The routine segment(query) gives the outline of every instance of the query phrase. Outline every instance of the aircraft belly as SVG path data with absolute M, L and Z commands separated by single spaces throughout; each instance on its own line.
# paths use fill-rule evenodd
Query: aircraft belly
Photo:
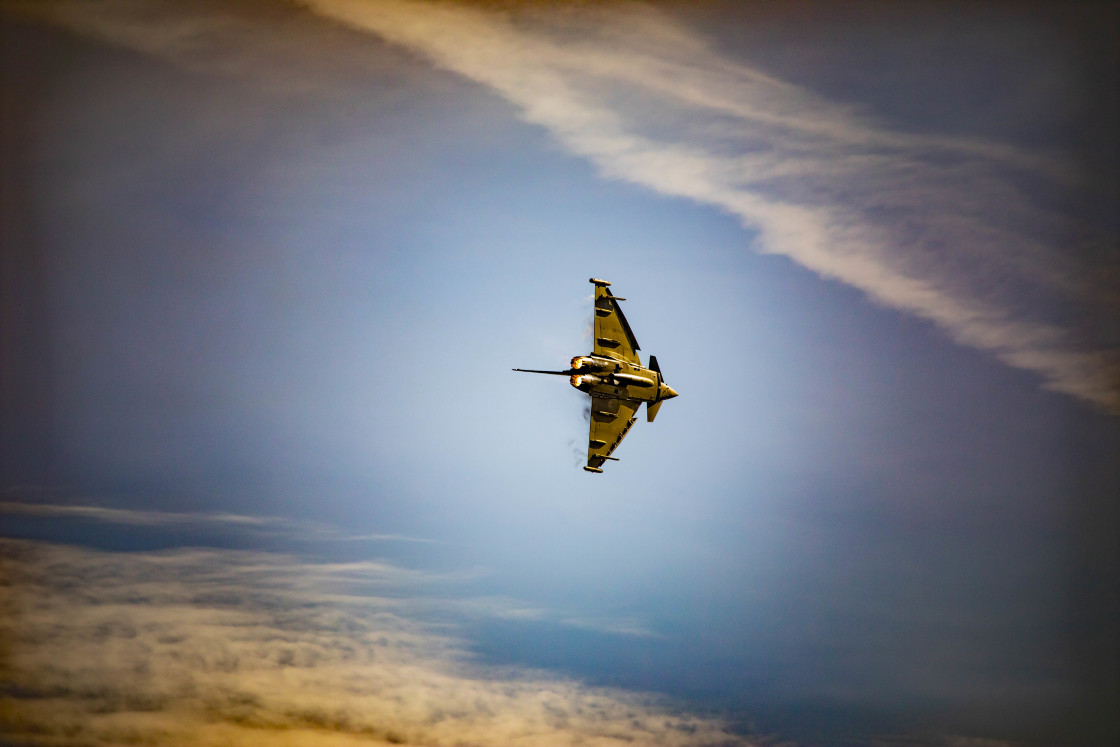
M 626 400 L 636 402 L 644 402 L 653 398 L 643 392 L 630 392 L 628 387 L 624 388 L 602 387 L 593 387 L 588 391 L 588 395 L 610 399 Z
M 615 399 L 626 398 L 614 387 L 598 385 L 599 386 L 593 386 L 588 390 L 588 394 L 594 397 L 601 397 Z

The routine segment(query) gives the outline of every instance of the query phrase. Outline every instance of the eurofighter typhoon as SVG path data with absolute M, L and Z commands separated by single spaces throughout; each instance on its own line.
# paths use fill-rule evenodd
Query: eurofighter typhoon
M 604 462 L 617 459 L 611 455 L 629 431 L 636 419 L 635 415 L 642 403 L 646 404 L 647 422 L 653 421 L 663 401 L 677 396 L 677 392 L 665 384 L 655 356 L 649 356 L 649 367 L 644 367 L 637 352 L 640 348 L 618 302 L 626 299 L 612 295 L 608 289 L 611 283 L 593 277 L 590 281 L 595 287 L 594 312 L 594 346 L 591 355 L 578 355 L 571 360 L 571 368 L 564 371 L 512 369 L 516 371 L 569 376 L 571 385 L 591 396 L 590 430 L 586 472 L 601 473 Z

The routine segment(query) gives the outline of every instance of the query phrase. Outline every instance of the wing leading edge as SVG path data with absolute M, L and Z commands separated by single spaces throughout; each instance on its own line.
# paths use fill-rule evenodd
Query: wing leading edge
M 637 352 L 640 348 L 618 302 L 623 299 L 613 296 L 608 289 L 609 282 L 592 280 L 595 284 L 594 319 L 594 354 L 623 360 L 637 365 L 641 365 Z

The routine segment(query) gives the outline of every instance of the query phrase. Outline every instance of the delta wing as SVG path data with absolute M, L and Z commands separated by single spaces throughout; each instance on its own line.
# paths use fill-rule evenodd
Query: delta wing
M 621 442 L 636 420 L 635 415 L 640 403 L 627 400 L 603 397 L 592 395 L 591 416 L 587 467 L 599 472 L 602 465 Z
M 638 365 L 642 365 L 637 352 L 640 348 L 618 302 L 623 299 L 613 296 L 609 290 L 609 284 L 599 284 L 605 281 L 600 281 L 595 284 L 594 318 L 594 354 L 623 360 Z

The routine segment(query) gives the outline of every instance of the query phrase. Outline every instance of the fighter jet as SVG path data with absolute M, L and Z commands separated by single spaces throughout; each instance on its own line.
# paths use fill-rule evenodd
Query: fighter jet
M 571 361 L 571 368 L 564 371 L 513 369 L 515 371 L 569 376 L 571 385 L 591 396 L 590 430 L 587 463 L 583 469 L 593 473 L 603 473 L 602 466 L 607 460 L 618 461 L 612 454 L 629 431 L 636 419 L 635 414 L 642 403 L 646 404 L 647 422 L 653 422 L 663 401 L 677 396 L 677 392 L 664 382 L 656 357 L 651 355 L 648 367 L 644 367 L 637 352 L 640 348 L 618 302 L 626 299 L 612 295 L 608 289 L 612 283 L 591 277 L 590 281 L 595 287 L 594 316 L 594 346 L 591 355 L 577 355 Z

